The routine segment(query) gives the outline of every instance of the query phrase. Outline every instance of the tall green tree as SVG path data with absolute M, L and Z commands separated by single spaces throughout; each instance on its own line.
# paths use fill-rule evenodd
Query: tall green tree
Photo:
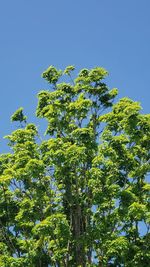
M 150 168 L 150 115 L 145 115 L 140 112 L 140 104 L 128 98 L 124 98 L 113 104 L 118 91 L 114 89 L 110 90 L 104 81 L 108 73 L 105 69 L 98 67 L 91 69 L 82 69 L 74 79 L 74 66 L 68 66 L 63 72 L 51 66 L 41 75 L 49 84 L 49 90 L 41 90 L 38 95 L 38 104 L 36 112 L 37 117 L 47 120 L 46 136 L 42 139 L 35 124 L 27 123 L 27 118 L 23 112 L 23 108 L 18 109 L 12 116 L 11 120 L 19 124 L 19 128 L 7 136 L 10 153 L 0 154 L 0 267 L 46 267 L 53 266 L 57 267 L 102 266 L 148 267 L 150 262 L 150 235 L 149 231 L 150 213 L 150 204 L 149 200 L 150 186 L 147 179 Z

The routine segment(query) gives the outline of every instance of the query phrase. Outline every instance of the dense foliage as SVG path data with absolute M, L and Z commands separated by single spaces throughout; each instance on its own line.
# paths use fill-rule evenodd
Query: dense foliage
M 64 266 L 68 267 L 87 266 L 105 266 L 148 267 L 150 262 L 150 235 L 149 231 L 150 213 L 149 193 L 150 189 L 147 178 L 150 170 L 150 115 L 144 115 L 140 113 L 140 104 L 128 98 L 124 98 L 113 104 L 115 98 L 118 93 L 117 89 L 110 90 L 104 81 L 107 71 L 99 67 L 91 69 L 82 69 L 76 77 L 72 74 L 74 70 L 74 66 L 68 66 L 63 72 L 51 66 L 43 73 L 43 78 L 50 84 L 50 90 L 41 90 L 38 95 L 38 104 L 36 112 L 37 117 L 46 119 L 48 123 L 46 134 L 46 138 L 41 138 L 35 125 L 27 122 L 27 118 L 23 113 L 23 108 L 18 109 L 12 116 L 11 120 L 20 124 L 19 128 L 6 137 L 9 141 L 10 153 L 0 154 L 0 267 L 33 267 Z

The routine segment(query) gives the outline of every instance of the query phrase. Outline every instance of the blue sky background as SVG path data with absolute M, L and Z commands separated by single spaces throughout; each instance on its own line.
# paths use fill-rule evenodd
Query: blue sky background
M 1 147 L 0 152 L 4 151 L 5 145 L 2 137 L 10 132 L 13 128 L 10 122 L 10 116 L 18 107 L 23 106 L 30 121 L 36 121 L 34 117 L 37 101 L 36 94 L 41 89 L 47 88 L 46 82 L 41 78 L 41 74 L 49 65 L 53 65 L 59 68 L 64 68 L 68 65 L 72 64 L 76 66 L 77 70 L 84 67 L 88 68 L 98 66 L 103 66 L 109 71 L 110 75 L 108 79 L 108 83 L 110 87 L 117 87 L 119 90 L 119 97 L 129 96 L 133 99 L 141 102 L 144 113 L 149 113 L 150 81 L 150 0 L 128 0 L 124 1 L 116 0 L 52 0 L 6 0 L 0 2 L 0 110 L 0 131 Z

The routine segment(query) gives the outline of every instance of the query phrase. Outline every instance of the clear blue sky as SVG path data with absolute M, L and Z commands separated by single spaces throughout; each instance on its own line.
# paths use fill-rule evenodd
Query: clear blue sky
M 142 103 L 143 112 L 149 113 L 150 83 L 150 0 L 128 0 L 124 1 L 118 0 L 43 0 L 6 0 L 0 2 L 0 100 L 0 138 L 2 143 L 2 137 L 10 132 L 12 128 L 9 117 L 18 107 L 23 106 L 31 121 L 34 121 L 34 114 L 37 102 L 36 94 L 41 89 L 47 87 L 46 83 L 42 80 L 41 75 L 44 69 L 51 65 L 61 68 L 71 64 L 76 65 L 77 69 L 85 67 L 103 66 L 109 71 L 110 75 L 108 80 L 109 86 L 118 88 L 120 97 L 128 96 Z M 2 151 L 3 145 L 0 146 Z

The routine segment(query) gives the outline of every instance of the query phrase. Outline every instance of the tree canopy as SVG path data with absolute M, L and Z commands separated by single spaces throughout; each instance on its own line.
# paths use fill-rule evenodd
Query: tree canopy
M 10 117 L 19 127 L 7 136 L 10 152 L 0 154 L 0 267 L 47 267 L 51 266 L 60 267 L 86 267 L 98 266 L 105 267 L 109 266 L 148 267 L 150 260 L 150 204 L 149 200 L 150 186 L 147 179 L 150 169 L 150 114 L 142 114 L 140 104 L 126 97 L 114 102 L 118 92 L 117 88 L 109 89 L 105 82 L 105 77 L 109 74 L 104 68 L 98 67 L 91 69 L 82 69 L 75 77 L 74 66 L 69 66 L 63 71 L 59 70 L 51 66 L 41 74 L 49 84 L 49 90 L 39 91 L 36 117 L 47 120 L 47 127 L 44 138 L 40 136 L 40 131 L 36 125 L 29 122 L 21 107 Z

